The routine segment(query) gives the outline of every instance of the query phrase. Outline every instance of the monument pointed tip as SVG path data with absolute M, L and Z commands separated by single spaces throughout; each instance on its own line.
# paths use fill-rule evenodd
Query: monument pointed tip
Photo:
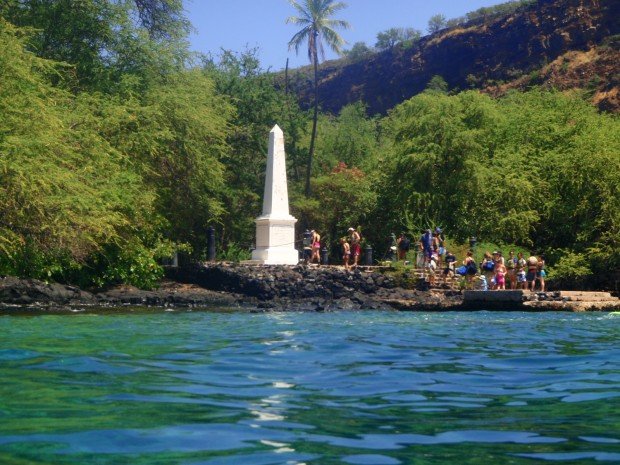
M 277 125 L 279 124 L 275 124 L 271 131 L 272 132 L 278 132 L 282 133 L 283 132 L 281 128 Z

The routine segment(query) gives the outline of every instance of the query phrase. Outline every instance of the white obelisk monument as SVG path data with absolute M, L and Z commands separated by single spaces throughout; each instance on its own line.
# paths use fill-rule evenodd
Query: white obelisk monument
M 298 263 L 298 252 L 295 248 L 295 224 L 298 220 L 289 214 L 284 139 L 283 133 L 279 126 L 275 125 L 269 134 L 269 148 L 267 162 L 262 215 L 256 219 L 256 247 L 252 254 L 252 262 L 267 265 L 294 265 Z

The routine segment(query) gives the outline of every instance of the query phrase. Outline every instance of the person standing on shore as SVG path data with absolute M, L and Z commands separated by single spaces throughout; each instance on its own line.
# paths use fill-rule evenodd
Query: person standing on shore
M 312 234 L 311 238 L 311 242 L 312 254 L 310 259 L 310 263 L 313 263 L 316 257 L 317 264 L 320 264 L 320 245 L 321 247 L 320 241 L 321 237 L 319 233 L 312 229 L 311 234 Z
M 349 261 L 351 253 L 350 246 L 346 239 L 347 238 L 341 238 L 340 241 L 342 248 L 342 254 L 343 264 L 345 268 L 345 270 L 349 270 L 350 268 Z
M 501 261 L 497 261 L 495 265 L 495 281 L 496 285 L 495 290 L 506 290 L 505 283 L 506 275 L 507 271 L 506 267 Z
M 351 254 L 353 258 L 353 264 L 352 266 L 356 268 L 358 266 L 359 258 L 361 254 L 361 236 L 354 228 L 350 227 L 348 230 L 350 239 L 350 243 Z
M 544 255 L 540 255 L 538 258 L 536 277 L 540 284 L 540 290 L 541 292 L 545 292 L 545 276 L 546 278 L 545 264 Z
M 535 292 L 536 274 L 538 270 L 538 260 L 536 256 L 532 255 L 527 260 L 527 267 L 528 271 L 526 276 L 527 284 L 527 288 L 531 290 L 531 292 Z
M 466 273 L 467 289 L 473 289 L 473 280 L 478 271 L 477 266 L 475 260 L 473 256 L 473 251 L 468 251 L 464 260 L 463 264 L 466 268 Z
M 451 251 L 446 250 L 445 257 L 445 268 L 443 272 L 443 284 L 446 285 L 448 279 L 453 277 L 455 273 L 455 269 L 454 268 L 456 260 L 456 256 L 450 252 Z
M 397 241 L 398 255 L 398 259 L 401 260 L 406 261 L 408 250 L 409 252 L 411 242 L 406 236 L 404 232 L 402 232 Z
M 446 251 L 445 248 L 445 236 L 441 228 L 436 227 L 434 233 L 434 243 L 433 247 L 436 252 L 438 256 L 438 266 L 441 267 L 443 263 L 443 259 Z
M 508 258 L 506 261 L 507 275 L 510 281 L 510 289 L 515 290 L 517 285 L 517 281 L 516 270 L 517 260 L 514 255 L 514 251 L 510 249 Z
M 431 258 L 434 238 L 430 229 L 427 229 L 421 237 L 419 242 L 420 246 L 420 250 L 424 253 L 424 265 L 428 264 Z
M 523 257 L 523 253 L 520 251 L 517 255 L 517 259 L 516 272 L 518 285 L 521 289 L 526 290 L 527 288 L 527 282 L 526 271 L 525 271 L 527 264 L 526 260 Z
M 480 265 L 481 272 L 485 277 L 487 281 L 489 288 L 495 289 L 495 279 L 494 281 L 495 273 L 495 261 L 493 257 L 489 251 L 486 251 L 484 255 L 483 259 Z

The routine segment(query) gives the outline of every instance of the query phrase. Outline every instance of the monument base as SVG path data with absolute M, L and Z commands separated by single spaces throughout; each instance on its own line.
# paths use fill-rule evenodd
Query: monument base
M 295 248 L 295 230 L 294 226 L 297 220 L 290 215 L 286 217 L 280 217 L 262 216 L 256 219 L 256 248 L 252 253 L 252 263 L 267 265 L 296 265 L 299 261 L 299 256 L 298 252 Z

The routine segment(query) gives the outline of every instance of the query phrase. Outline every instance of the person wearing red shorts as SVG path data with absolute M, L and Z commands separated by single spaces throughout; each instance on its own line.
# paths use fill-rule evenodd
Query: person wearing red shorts
M 355 229 L 351 227 L 348 230 L 350 241 L 351 256 L 353 257 L 353 262 L 352 267 L 358 267 L 359 258 L 361 254 L 361 247 L 360 242 L 361 238 L 359 234 Z

